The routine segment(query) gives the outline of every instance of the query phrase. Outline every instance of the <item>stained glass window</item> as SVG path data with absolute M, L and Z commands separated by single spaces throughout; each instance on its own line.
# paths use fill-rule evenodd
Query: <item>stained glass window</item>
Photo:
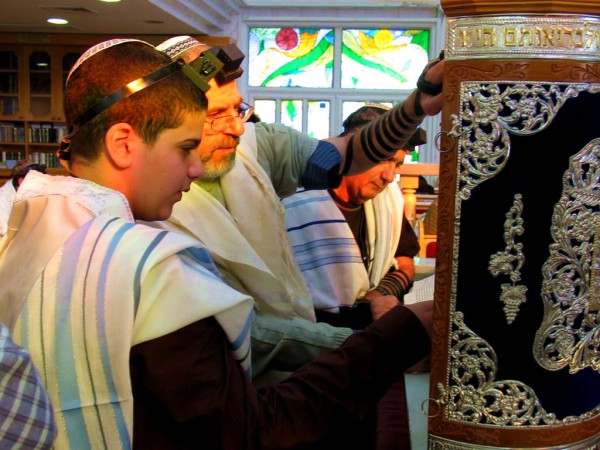
M 352 89 L 413 89 L 419 76 L 429 59 L 429 30 L 356 29 L 344 29 L 342 32 L 341 87 Z
M 259 116 L 261 121 L 269 123 L 275 123 L 280 122 L 300 131 L 305 131 L 309 136 L 324 139 L 331 136 L 330 131 L 330 123 L 331 105 L 329 100 L 282 99 L 281 101 L 257 99 L 254 102 L 255 112 Z M 305 104 L 307 109 L 306 122 L 304 127 L 303 112 Z M 278 102 L 280 111 L 278 114 Z
M 329 28 L 278 28 L 250 27 L 249 32 L 249 85 L 256 87 L 290 87 L 319 88 L 332 87 L 334 64 L 334 30 Z M 341 76 L 341 87 L 349 89 L 411 89 L 415 87 L 416 81 L 423 68 L 429 59 L 430 31 L 417 29 L 342 29 L 340 72 Z
M 245 98 L 253 104 L 262 121 L 270 123 L 282 123 L 320 139 L 339 135 L 345 117 L 364 103 L 383 103 L 391 105 L 401 101 L 415 88 L 417 80 L 430 58 L 432 38 L 435 34 L 433 26 L 409 27 L 402 25 L 379 28 L 360 28 L 355 25 L 342 25 L 322 28 L 311 25 L 307 27 L 299 26 L 276 27 L 268 26 L 249 26 L 248 31 L 248 45 L 245 72 L 248 82 Z
M 333 29 L 293 28 L 249 28 L 249 86 L 322 88 L 332 86 L 332 74 L 334 34 Z
M 281 103 L 281 123 L 301 131 L 302 129 L 302 100 L 283 100 Z

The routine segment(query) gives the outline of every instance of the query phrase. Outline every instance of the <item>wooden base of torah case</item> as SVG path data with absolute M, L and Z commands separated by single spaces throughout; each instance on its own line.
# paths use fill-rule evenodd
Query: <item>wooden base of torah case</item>
M 440 198 L 430 398 L 422 405 L 428 414 L 428 449 L 600 449 L 600 2 L 596 0 L 579 1 L 477 1 L 441 0 L 447 20 L 442 131 L 437 141 L 440 152 Z

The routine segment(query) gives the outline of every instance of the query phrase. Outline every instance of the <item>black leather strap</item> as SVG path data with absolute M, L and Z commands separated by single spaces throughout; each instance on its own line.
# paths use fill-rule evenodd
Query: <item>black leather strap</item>
M 168 77 L 176 72 L 180 71 L 186 65 L 182 58 L 175 61 L 143 77 L 137 79 L 131 82 L 104 98 L 79 116 L 74 122 L 72 135 L 80 128 L 95 117 L 116 103 L 149 86 Z
M 164 79 L 181 70 L 191 80 L 205 93 L 209 88 L 208 81 L 213 77 L 223 65 L 214 55 L 210 55 L 207 59 L 201 57 L 194 61 L 192 66 L 186 64 L 184 60 L 180 58 L 143 77 L 137 79 L 110 94 L 91 107 L 83 113 L 75 120 L 69 133 L 62 138 L 57 155 L 60 159 L 66 160 L 70 160 L 70 139 L 77 131 L 87 123 L 113 105 L 135 93 L 140 91 Z
M 442 91 L 442 84 L 434 84 L 426 80 L 425 76 L 428 71 L 442 60 L 444 59 L 444 49 L 440 53 L 438 61 L 434 61 L 427 65 L 421 74 L 417 82 L 417 89 L 425 94 L 434 96 L 440 94 Z
M 422 91 L 418 90 L 415 93 L 414 102 L 414 106 L 415 114 L 419 117 L 421 117 L 425 115 L 425 113 L 421 105 L 421 92 Z

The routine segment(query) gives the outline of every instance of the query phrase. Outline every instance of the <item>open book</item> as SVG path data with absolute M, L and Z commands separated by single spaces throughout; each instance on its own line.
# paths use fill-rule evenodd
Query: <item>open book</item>
M 434 291 L 435 277 L 436 276 L 432 275 L 427 277 L 420 280 L 414 282 L 413 287 L 404 296 L 404 304 L 410 304 L 417 303 L 422 301 L 433 300 L 434 296 Z

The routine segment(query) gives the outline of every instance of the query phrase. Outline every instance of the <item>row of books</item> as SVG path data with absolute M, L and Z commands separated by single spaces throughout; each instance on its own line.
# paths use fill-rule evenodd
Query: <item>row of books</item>
M 25 142 L 25 130 L 24 126 L 16 126 L 11 123 L 0 123 L 0 141 L 5 142 Z
M 27 133 L 28 143 L 58 143 L 67 132 L 66 125 L 47 123 L 31 123 L 26 133 L 24 126 L 15 124 L 8 122 L 0 122 L 0 142 L 11 142 L 24 143 Z
M 2 151 L 0 154 L 0 167 L 4 167 L 11 170 L 18 161 L 26 159 L 25 152 L 16 152 Z
M 30 125 L 29 132 L 29 142 L 34 143 L 57 143 L 67 134 L 67 130 L 66 126 L 43 123 L 39 124 L 34 123 Z
M 62 166 L 59 161 L 59 159 L 54 152 L 29 152 L 29 158 L 32 162 L 40 164 L 44 164 L 48 167 L 60 168 Z
M 38 164 L 44 164 L 48 167 L 54 168 L 58 168 L 62 167 L 58 159 L 53 152 L 29 152 L 29 160 Z M 0 168 L 12 169 L 17 162 L 27 159 L 24 152 L 18 152 L 2 151 L 0 154 Z

